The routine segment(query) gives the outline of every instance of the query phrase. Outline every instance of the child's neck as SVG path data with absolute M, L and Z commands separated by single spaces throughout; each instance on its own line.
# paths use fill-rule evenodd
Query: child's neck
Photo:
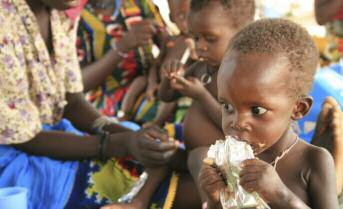
M 298 140 L 298 137 L 291 127 L 289 127 L 287 131 L 286 131 L 276 143 L 266 150 L 258 155 L 258 157 L 268 163 L 270 163 L 274 162 L 277 157 L 281 157 L 280 156 L 284 151 L 288 149 L 294 145 L 296 140 Z

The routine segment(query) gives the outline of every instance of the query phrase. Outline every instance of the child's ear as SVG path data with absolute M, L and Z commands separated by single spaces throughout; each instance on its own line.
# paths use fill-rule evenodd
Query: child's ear
M 308 96 L 303 96 L 298 99 L 294 107 L 293 112 L 291 118 L 294 120 L 299 120 L 303 118 L 310 110 L 313 103 L 313 101 L 312 97 Z

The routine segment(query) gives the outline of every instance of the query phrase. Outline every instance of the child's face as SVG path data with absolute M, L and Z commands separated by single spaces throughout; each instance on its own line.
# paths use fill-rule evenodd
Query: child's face
M 256 54 L 252 53 L 244 54 L 239 54 L 233 51 L 230 55 L 225 57 L 218 73 L 218 97 L 219 101 L 222 105 L 222 127 L 225 134 L 235 136 L 240 139 L 245 140 L 252 145 L 255 154 L 259 154 L 270 147 L 284 136 L 290 125 L 296 99 L 290 96 L 289 88 L 286 84 L 290 77 L 288 69 L 290 64 L 286 58 L 263 54 Z
M 227 13 L 219 1 L 214 1 L 199 11 L 191 11 L 188 20 L 188 24 L 190 33 L 193 37 L 195 41 L 197 53 L 200 59 L 210 64 L 215 66 L 219 66 L 221 61 L 223 57 L 228 44 L 233 36 L 236 32 L 236 29 L 231 27 L 230 21 L 228 17 Z
M 187 17 L 189 12 L 190 6 L 190 0 L 168 0 L 170 12 L 170 17 L 171 21 L 175 23 L 181 32 L 186 33 L 187 33 L 188 29 L 187 22 Z

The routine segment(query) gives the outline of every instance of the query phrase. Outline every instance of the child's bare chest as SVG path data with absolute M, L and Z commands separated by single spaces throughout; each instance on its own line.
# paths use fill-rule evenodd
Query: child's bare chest
M 279 176 L 282 181 L 292 192 L 306 203 L 308 204 L 310 202 L 309 198 L 308 193 L 309 180 L 310 170 L 306 168 L 306 164 L 302 163 L 302 160 L 298 159 L 291 159 L 292 157 L 288 158 L 290 159 L 285 159 L 277 165 L 276 170 Z

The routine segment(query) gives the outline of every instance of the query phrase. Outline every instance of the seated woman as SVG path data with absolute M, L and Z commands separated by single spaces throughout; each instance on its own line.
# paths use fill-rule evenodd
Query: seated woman
M 62 10 L 67 9 L 78 4 L 78 0 L 11 0 L 0 2 L 0 21 L 2 26 L 0 30 L 0 159 L 0 187 L 21 185 L 29 188 L 29 208 L 39 209 L 56 208 L 97 208 L 122 196 L 137 179 L 126 179 L 126 187 L 115 182 L 113 178 L 104 178 L 99 181 L 91 181 L 87 178 L 93 174 L 94 179 L 99 180 L 96 171 L 100 170 L 108 176 L 119 170 L 125 170 L 116 159 L 107 160 L 104 164 L 98 161 L 88 161 L 92 159 L 100 159 L 104 161 L 108 158 L 130 156 L 146 165 L 155 166 L 164 164 L 175 151 L 177 144 L 168 140 L 168 136 L 158 128 L 153 127 L 135 132 L 129 130 L 100 115 L 84 98 L 81 74 L 74 44 L 76 40 L 76 27 Z M 84 135 L 77 134 L 62 118 L 68 118 L 79 130 L 89 133 Z M 61 130 L 68 129 L 75 133 L 67 133 Z M 105 172 L 112 170 L 110 174 Z M 160 139 L 158 143 L 155 139 Z
M 157 45 L 163 42 L 165 36 L 164 29 L 164 24 L 157 9 L 151 0 L 140 0 L 136 1 L 126 0 L 89 0 L 82 12 L 79 25 L 77 45 L 80 62 L 82 66 L 83 79 L 85 90 L 88 94 L 88 98 L 91 103 L 104 114 L 110 116 L 122 116 L 117 112 L 120 110 L 124 96 L 135 78 L 147 73 L 147 72 L 155 61 L 153 57 L 152 50 L 153 42 Z M 144 114 L 144 119 L 139 117 L 139 120 L 150 120 L 156 109 L 156 105 L 152 101 Z

